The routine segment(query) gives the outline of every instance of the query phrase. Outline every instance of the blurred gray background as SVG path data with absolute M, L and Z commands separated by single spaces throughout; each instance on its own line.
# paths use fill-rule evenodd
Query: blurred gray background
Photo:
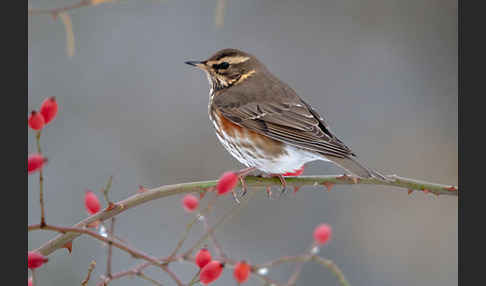
M 215 25 L 217 0 L 194 1 L 184 0 L 119 2 L 71 11 L 76 53 L 69 59 L 66 54 L 66 39 L 63 24 L 47 15 L 29 16 L 28 95 L 29 110 L 38 108 L 44 97 L 56 96 L 60 106 L 59 116 L 46 128 L 42 138 L 44 152 L 50 161 L 45 171 L 47 218 L 49 223 L 70 226 L 86 216 L 83 201 L 86 188 L 99 192 L 110 175 L 114 176 L 111 196 L 115 201 L 128 197 L 141 185 L 148 187 L 217 178 L 223 171 L 242 167 L 218 142 L 207 114 L 208 84 L 204 73 L 184 64 L 185 60 L 205 59 L 221 48 L 234 47 L 254 54 L 327 118 L 333 130 L 367 165 L 387 173 L 448 184 L 458 184 L 457 66 L 457 0 L 301 0 L 266 0 L 226 1 L 223 27 Z M 311 187 L 277 200 L 267 200 L 263 191 L 252 198 L 250 204 L 215 233 L 225 249 L 235 259 L 242 258 L 256 264 L 281 256 L 299 254 L 310 244 L 314 227 L 321 222 L 332 224 L 334 231 L 332 240 L 319 254 L 335 261 L 343 270 L 352 285 L 457 285 L 458 263 L 457 198 L 395 191 L 375 186 L 335 186 L 330 193 Z M 138 248 L 158 256 L 168 255 L 174 247 L 192 216 L 181 209 L 179 196 L 152 202 L 124 213 L 117 220 L 116 233 Z M 91 238 L 76 239 L 71 256 L 64 250 L 54 252 L 49 263 L 38 272 L 38 285 L 78 285 L 85 276 L 91 260 L 96 260 L 95 278 L 104 273 L 106 248 Z M 329 271 L 309 262 L 305 267 L 297 285 L 339 285 Z M 39 223 L 38 175 L 30 175 L 28 192 L 29 224 Z M 314 162 L 306 166 L 305 175 L 342 173 L 340 169 L 323 162 Z M 115 249 L 113 271 L 125 270 L 138 262 Z M 30 250 L 52 237 L 53 233 L 35 232 L 28 235 Z M 32 8 L 50 8 L 75 3 L 67 0 L 28 2 Z M 277 281 L 287 281 L 292 266 L 270 269 L 269 276 Z M 230 195 L 219 201 L 211 223 L 234 204 Z M 192 265 L 184 264 L 172 267 L 187 282 L 196 271 Z M 175 284 L 155 267 L 146 273 L 166 285 Z M 140 278 L 114 281 L 112 285 L 151 285 Z M 215 285 L 237 285 L 227 269 Z M 34 133 L 29 130 L 29 152 L 35 151 Z M 190 244 L 203 232 L 199 224 L 191 235 Z M 247 285 L 260 285 L 260 281 L 252 279 Z

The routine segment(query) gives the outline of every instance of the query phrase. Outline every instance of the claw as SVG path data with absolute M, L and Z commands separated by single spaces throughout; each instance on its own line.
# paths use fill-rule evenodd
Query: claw
M 283 175 L 279 174 L 277 175 L 273 175 L 277 177 L 278 177 L 281 183 L 282 187 L 281 186 L 281 191 L 280 195 L 282 195 L 286 192 L 286 188 L 287 184 L 285 179 Z
M 298 186 L 294 186 L 294 193 L 297 193 L 299 191 L 300 187 Z
M 238 196 L 234 190 L 232 191 L 233 197 L 236 203 L 240 204 L 240 200 L 238 198 L 238 197 L 241 198 L 246 195 L 247 191 L 247 186 L 244 178 L 251 172 L 256 169 L 254 168 L 256 167 L 250 167 L 241 170 L 237 172 L 236 173 L 240 179 L 242 192 L 240 195 L 239 194 Z
M 247 193 L 247 186 L 245 181 L 243 177 L 240 177 L 241 187 L 242 191 L 240 195 L 239 196 L 240 198 L 244 197 Z
M 234 199 L 237 204 L 240 204 L 240 202 L 236 193 L 235 190 L 232 190 L 232 194 Z
M 331 190 L 334 185 L 334 183 L 328 182 L 323 182 L 322 185 L 324 185 L 329 193 L 330 189 Z

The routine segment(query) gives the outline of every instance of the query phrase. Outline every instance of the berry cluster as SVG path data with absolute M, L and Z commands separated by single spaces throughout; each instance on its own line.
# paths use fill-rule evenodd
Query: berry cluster
M 28 118 L 28 126 L 35 131 L 39 132 L 49 123 L 56 117 L 58 110 L 58 105 L 55 97 L 49 97 L 42 102 L 39 112 L 34 110 Z M 28 173 L 30 174 L 41 170 L 43 166 L 48 160 L 41 154 L 35 154 L 37 153 L 28 155 Z
M 209 250 L 206 247 L 199 250 L 194 259 L 195 264 L 199 267 L 199 281 L 205 285 L 209 284 L 217 280 L 221 275 L 226 265 L 224 261 L 214 260 Z M 231 191 L 236 187 L 239 178 L 237 174 L 233 172 L 225 172 L 218 181 L 216 188 L 218 195 L 222 195 Z M 243 259 L 234 265 L 233 276 L 235 280 L 238 284 L 243 284 L 248 280 L 253 269 L 254 268 Z M 315 246 L 326 244 L 331 239 L 332 229 L 328 224 L 319 224 L 314 230 L 313 237 Z M 198 208 L 199 204 L 199 199 L 193 195 L 187 193 L 182 200 L 182 208 L 188 212 L 192 212 Z M 293 176 L 300 175 L 304 169 L 302 168 L 295 173 L 287 174 Z

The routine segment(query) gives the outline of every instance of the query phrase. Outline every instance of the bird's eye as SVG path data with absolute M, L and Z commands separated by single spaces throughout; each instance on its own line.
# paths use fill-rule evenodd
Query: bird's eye
M 214 64 L 212 65 L 213 69 L 227 69 L 229 67 L 229 63 L 225 62 L 223 62 L 219 64 Z
M 221 62 L 223 63 L 219 64 L 219 68 L 222 69 L 227 69 L 229 67 L 229 63 L 225 62 Z

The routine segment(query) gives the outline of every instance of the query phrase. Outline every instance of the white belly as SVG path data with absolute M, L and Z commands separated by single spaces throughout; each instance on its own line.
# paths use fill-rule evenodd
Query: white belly
M 317 155 L 289 145 L 284 145 L 285 152 L 277 157 L 272 157 L 254 148 L 246 148 L 242 146 L 251 145 L 251 143 L 246 136 L 229 137 L 224 131 L 225 130 L 220 129 L 217 123 L 211 118 L 215 128 L 217 130 L 216 134 L 219 140 L 226 150 L 241 163 L 248 167 L 254 167 L 263 172 L 270 174 L 282 174 L 294 171 L 301 168 L 305 163 L 316 160 L 325 160 L 325 159 Z

